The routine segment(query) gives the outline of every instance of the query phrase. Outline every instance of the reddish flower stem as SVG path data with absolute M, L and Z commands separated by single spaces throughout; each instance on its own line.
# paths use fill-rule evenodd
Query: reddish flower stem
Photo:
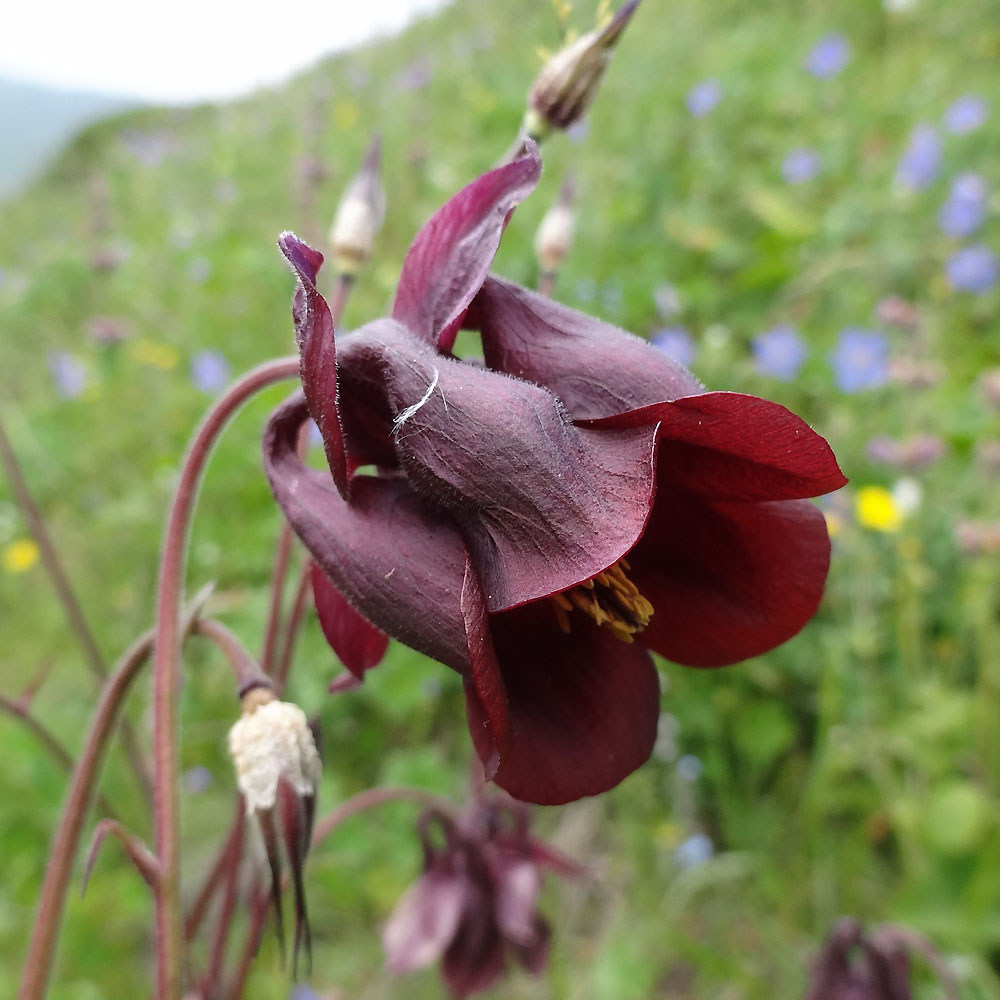
M 235 836 L 228 844 L 228 855 L 225 867 L 225 888 L 221 909 L 216 922 L 208 968 L 202 980 L 202 995 L 206 997 L 216 996 L 222 968 L 231 920 L 236 907 L 238 892 L 239 859 L 242 853 L 245 826 L 242 820 L 234 826 Z
M 274 673 L 274 688 L 279 694 L 284 690 L 290 671 L 299 630 L 305 615 L 307 602 L 311 592 L 311 576 L 310 569 L 311 561 L 307 558 L 301 569 L 298 582 L 290 611 L 281 654 Z
M 241 1000 L 251 966 L 259 948 L 265 922 L 271 899 L 270 893 L 267 889 L 261 890 L 255 880 L 250 894 L 253 901 L 253 907 L 242 952 L 229 989 L 225 995 L 231 1000 Z
M 186 455 L 168 518 L 161 559 L 157 604 L 153 691 L 154 763 L 154 818 L 156 855 L 163 873 L 156 899 L 157 1000 L 180 1000 L 182 983 L 182 922 L 180 900 L 180 856 L 176 701 L 179 666 L 179 609 L 192 511 L 200 479 L 215 440 L 234 412 L 249 398 L 277 381 L 297 377 L 299 369 L 298 357 L 278 359 L 260 366 L 243 377 L 213 406 L 194 435 Z
M 71 584 L 41 510 L 35 501 L 2 421 L 0 419 L 0 461 L 16 502 L 23 514 L 40 553 L 42 562 L 72 631 L 76 637 L 99 688 L 108 675 L 107 666 Z M 130 723 L 125 719 L 121 724 L 121 736 L 129 765 L 133 771 L 147 802 L 152 801 L 152 782 L 145 766 L 138 739 Z
M 270 591 L 270 601 L 267 621 L 261 654 L 260 663 L 264 672 L 270 674 L 273 668 L 275 652 L 281 628 L 281 617 L 284 592 L 284 585 L 291 555 L 293 534 L 289 525 L 283 518 L 282 526 L 276 548 Z
M 89 728 L 85 747 L 75 766 L 67 797 L 49 856 L 18 996 L 20 1000 L 42 1000 L 46 992 L 62 918 L 68 884 L 82 831 L 105 751 L 120 709 L 140 669 L 153 650 L 155 630 L 151 629 L 125 652 L 106 682 Z M 194 599 L 182 625 L 182 634 L 186 634 L 201 608 L 207 591 Z
M 226 656 L 233 673 L 238 693 L 254 686 L 271 686 L 270 681 L 259 665 L 239 639 L 231 630 L 214 619 L 202 618 L 195 622 L 192 632 L 212 640 Z
M 540 295 L 548 298 L 552 297 L 557 276 L 557 273 L 553 271 L 544 271 L 539 275 L 538 286 L 538 291 Z
M 262 646 L 260 665 L 266 674 L 275 676 L 274 689 L 280 694 L 287 680 L 296 637 L 304 612 L 304 584 L 300 577 L 293 604 L 285 629 L 280 660 L 275 657 L 282 631 L 282 610 L 286 581 L 293 544 L 293 533 L 289 523 L 284 518 L 276 547 L 271 583 L 268 616 Z M 242 811 L 238 811 L 219 856 L 199 894 L 200 910 L 205 911 L 215 892 L 226 878 L 233 878 L 242 856 L 242 837 L 237 831 L 237 824 L 242 830 L 243 820 Z M 336 277 L 329 305 L 334 328 L 339 324 L 354 284 L 353 276 L 341 274 Z M 190 940 L 202 916 L 193 908 L 185 923 L 186 938 Z M 303 458 L 308 445 L 308 431 L 304 427 L 299 437 L 299 454 Z M 232 911 L 224 915 L 218 936 L 225 938 Z M 240 836 L 240 848 L 232 853 L 229 846 Z
M 368 789 L 357 794 L 343 802 L 317 821 L 312 835 L 312 849 L 316 848 L 325 838 L 343 822 L 359 813 L 389 802 L 400 801 L 411 801 L 439 811 L 450 817 L 457 817 L 457 811 L 450 800 L 419 788 L 383 786 Z
M 190 941 L 194 938 L 206 915 L 214 893 L 227 869 L 236 842 L 242 838 L 245 810 L 243 797 L 237 793 L 235 804 L 235 812 L 226 841 L 209 872 L 185 920 L 184 931 L 185 940 Z

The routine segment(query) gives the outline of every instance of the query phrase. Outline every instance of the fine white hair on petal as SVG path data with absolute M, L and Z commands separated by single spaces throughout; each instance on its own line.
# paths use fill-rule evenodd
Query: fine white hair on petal
M 295 704 L 274 700 L 260 706 L 236 722 L 229 734 L 229 749 L 236 768 L 238 786 L 245 798 L 248 814 L 272 808 L 275 803 L 279 779 L 285 778 L 299 796 L 314 795 L 321 773 L 321 762 L 304 712 Z
M 430 398 L 439 381 L 439 370 L 435 366 L 433 369 L 433 378 L 424 395 L 418 402 L 407 407 L 396 415 L 393 421 L 394 429 L 397 430 L 426 404 Z

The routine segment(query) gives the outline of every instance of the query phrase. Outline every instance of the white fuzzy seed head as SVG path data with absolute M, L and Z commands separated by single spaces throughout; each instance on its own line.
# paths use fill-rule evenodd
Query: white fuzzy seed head
M 248 814 L 272 808 L 275 803 L 279 779 L 285 779 L 300 796 L 314 795 L 321 775 L 321 762 L 304 712 L 296 705 L 274 699 L 251 698 L 252 692 L 244 700 L 244 714 L 229 732 L 229 749 L 236 768 L 238 786 L 245 799 Z

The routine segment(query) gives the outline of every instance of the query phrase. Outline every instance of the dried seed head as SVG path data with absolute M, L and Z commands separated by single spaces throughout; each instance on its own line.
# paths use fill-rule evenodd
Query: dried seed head
M 639 0 L 632 0 L 620 8 L 605 26 L 588 33 L 556 53 L 543 68 L 529 92 L 529 107 L 525 120 L 524 127 L 529 136 L 539 141 L 552 129 L 567 129 L 581 119 L 594 99 L 613 47 L 638 5 Z
M 269 688 L 257 687 L 250 690 L 243 698 L 244 715 L 232 728 L 229 735 L 229 749 L 236 768 L 238 786 L 245 799 L 248 814 L 273 808 L 277 797 L 279 781 L 284 779 L 299 797 L 314 796 L 322 771 L 319 755 L 305 715 L 297 705 L 277 700 Z
M 542 219 L 535 239 L 534 248 L 542 273 L 553 274 L 561 269 L 572 247 L 575 225 L 575 214 L 573 210 L 574 187 L 572 177 L 567 177 L 559 196 Z
M 385 210 L 385 195 L 380 178 L 381 146 L 380 136 L 375 135 L 362 168 L 347 187 L 338 206 L 329 235 L 329 248 L 337 269 L 344 274 L 354 276 L 372 256 L 375 238 L 381 226 Z

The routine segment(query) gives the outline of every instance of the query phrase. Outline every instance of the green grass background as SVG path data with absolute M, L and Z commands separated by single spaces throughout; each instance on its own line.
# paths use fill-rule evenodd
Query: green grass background
M 647 0 L 621 43 L 581 143 L 552 139 L 539 191 L 515 213 L 496 264 L 500 274 L 534 284 L 533 232 L 570 166 L 580 188 L 577 241 L 556 296 L 643 335 L 661 327 L 652 293 L 666 281 L 676 287 L 699 350 L 693 369 L 710 386 L 767 395 L 799 412 L 830 440 L 853 484 L 842 496 L 828 595 L 814 623 L 780 650 L 729 670 L 698 672 L 663 664 L 664 739 L 656 758 L 608 796 L 537 814 L 538 828 L 591 867 L 587 879 L 548 887 L 544 904 L 556 928 L 551 968 L 540 981 L 514 974 L 495 996 L 629 1000 L 650 997 L 747 999 L 801 996 L 810 954 L 839 913 L 916 925 L 950 957 L 967 998 L 1000 998 L 1000 894 L 997 555 L 963 556 L 953 537 L 957 520 L 1000 518 L 997 478 L 975 458 L 979 443 L 1000 437 L 1000 417 L 977 386 L 982 371 L 1000 363 L 996 290 L 977 297 L 949 289 L 943 263 L 957 245 L 939 232 L 935 216 L 955 172 L 975 169 L 1000 191 L 1000 7 L 985 0 L 918 0 L 910 10 L 889 14 L 874 0 L 826 2 Z M 91 127 L 21 198 L 0 205 L 0 406 L 28 475 L 109 659 L 150 623 L 161 524 L 184 443 L 209 400 L 188 378 L 196 351 L 219 349 L 237 372 L 292 349 L 289 274 L 274 246 L 282 228 L 319 242 L 375 127 L 383 132 L 388 213 L 376 260 L 362 275 L 345 317 L 349 328 L 386 312 L 406 247 L 419 225 L 454 191 L 495 162 L 516 131 L 541 47 L 559 46 L 558 18 L 542 0 L 464 0 L 395 39 L 326 61 L 283 88 L 220 106 L 141 111 Z M 469 755 L 459 678 L 397 645 L 359 694 L 332 699 L 324 689 L 339 668 L 311 620 L 301 640 L 290 694 L 324 723 L 327 762 L 320 807 L 377 782 L 408 782 L 461 797 Z M 316 949 L 312 986 L 335 997 L 432 998 L 443 994 L 434 970 L 397 980 L 382 971 L 377 929 L 419 867 L 412 806 L 396 805 L 343 826 L 308 863 Z M 284 389 L 273 389 L 241 413 L 214 455 L 198 509 L 189 569 L 190 588 L 216 580 L 215 611 L 254 648 L 259 646 L 278 516 L 259 466 L 259 430 Z M 142 884 L 109 843 L 84 899 L 72 892 L 51 995 L 57 1000 L 144 996 L 150 991 L 152 905 Z M 20 726 L 1 718 L 0 995 L 12 996 L 65 780 Z M 92 682 L 39 566 L 24 573 L 0 573 L 0 684 L 12 695 L 42 668 L 50 671 L 34 707 L 75 751 L 95 698 Z M 232 778 L 224 741 L 237 710 L 227 669 L 210 648 L 191 642 L 181 706 L 184 766 L 210 770 L 208 791 L 183 793 L 186 889 L 195 887 L 231 814 Z M 889 330 L 893 355 L 937 363 L 942 380 L 918 391 L 894 385 L 850 396 L 836 390 L 827 357 L 842 326 L 876 327 L 875 304 L 892 293 L 914 301 L 923 316 L 918 331 Z M 869 532 L 852 517 L 851 489 L 893 483 L 896 474 L 867 460 L 864 445 L 877 432 L 903 438 L 922 431 L 943 437 L 948 455 L 921 476 L 924 502 L 896 534 Z M 920 194 L 901 194 L 892 179 L 910 129 L 970 91 L 994 100 L 992 119 L 967 137 L 944 134 L 941 178 Z M 795 323 L 812 351 L 800 377 L 789 384 L 755 374 L 749 339 L 777 322 Z M 848 36 L 853 58 L 839 77 L 818 81 L 801 68 L 808 49 L 829 30 Z M 139 836 L 152 835 L 119 754 L 112 755 L 101 784 Z M 70 401 L 55 393 L 46 360 L 53 350 L 69 351 L 89 370 L 88 390 Z M 248 998 L 286 996 L 290 981 L 268 939 L 251 974 Z M 798 145 L 818 150 L 824 169 L 810 183 L 790 188 L 780 177 L 781 158 Z M 719 78 L 725 97 L 707 118 L 692 119 L 683 98 L 696 81 Z M 693 832 L 707 832 L 718 852 L 708 864 L 682 871 L 674 851 Z M 6 484 L 0 483 L 0 548 L 27 535 Z M 96 345 L 85 331 L 98 315 L 120 319 L 129 337 L 119 345 Z M 327 174 L 311 198 L 300 181 L 305 156 L 318 156 Z M 128 709 L 141 734 L 149 731 L 148 684 L 141 684 Z M 152 166 L 129 150 L 136 132 L 163 149 Z M 123 259 L 112 271 L 95 271 L 91 255 L 111 246 Z M 685 782 L 675 764 L 681 754 L 700 758 L 702 776 Z M 982 240 L 997 247 L 996 194 Z M 594 11 L 577 5 L 570 22 L 585 30 Z

